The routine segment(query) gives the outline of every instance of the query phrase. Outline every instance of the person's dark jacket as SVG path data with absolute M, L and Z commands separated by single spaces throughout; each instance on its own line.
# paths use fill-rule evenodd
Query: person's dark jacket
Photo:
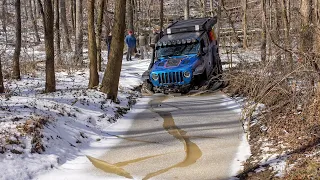
M 108 35 L 106 39 L 106 44 L 109 45 L 111 44 L 112 36 L 110 35 Z

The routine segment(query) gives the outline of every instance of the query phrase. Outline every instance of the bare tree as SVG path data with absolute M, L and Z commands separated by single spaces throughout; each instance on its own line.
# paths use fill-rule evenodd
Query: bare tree
M 261 0 L 261 10 L 262 14 L 261 12 L 262 18 L 261 16 L 262 21 L 262 25 L 261 38 L 261 61 L 265 64 L 266 64 L 267 52 L 267 35 L 266 37 L 267 33 L 266 20 L 266 0 Z
M 243 48 L 247 49 L 248 48 L 247 37 L 247 0 L 242 0 L 243 16 L 242 22 L 243 32 Z M 261 0 L 263 1 L 265 0 Z
M 204 0 L 200 0 L 200 2 L 202 13 L 201 12 L 202 16 L 202 17 L 206 17 L 206 2 L 208 1 Z
M 77 21 L 76 19 L 77 5 L 76 6 L 77 2 L 76 1 L 78 0 L 69 0 L 70 2 L 70 12 L 71 22 L 72 28 L 72 32 L 75 32 L 76 30 L 76 22 L 77 24 L 76 20 Z
M 71 49 L 70 37 L 69 35 L 67 19 L 66 14 L 66 4 L 64 0 L 60 0 L 60 9 L 61 21 L 63 29 L 64 35 L 64 48 L 66 48 L 70 53 Z
M 134 30 L 134 24 L 133 20 L 134 22 L 133 15 L 133 0 L 127 0 L 127 8 L 128 24 L 128 29 L 133 31 L 133 33 L 135 33 Z
M 60 42 L 61 38 L 60 33 L 60 20 L 59 13 L 60 15 L 59 10 L 59 0 L 55 0 L 55 29 L 56 37 L 55 35 L 56 39 L 55 38 L 56 46 L 56 50 L 57 52 L 58 64 L 62 65 L 60 64 L 62 64 L 61 55 L 61 47 Z
M 46 62 L 46 75 L 45 92 L 49 93 L 50 92 L 54 92 L 56 89 L 55 73 L 54 64 L 54 32 L 53 28 L 54 20 L 54 14 L 53 10 L 52 1 L 50 0 L 44 0 L 44 7 L 42 7 L 42 5 L 41 0 L 37 0 L 40 6 L 40 11 L 42 15 L 43 19 L 45 36 L 45 42 Z
M 6 10 L 7 0 L 3 0 L 2 5 L 2 27 L 5 34 L 5 35 L 6 43 L 8 39 L 7 32 L 7 12 Z
M 314 9 L 313 14 L 313 21 L 315 26 L 314 41 L 314 50 L 315 54 L 317 57 L 319 63 L 320 53 L 320 0 L 314 0 L 314 6 L 313 4 Z
M 76 31 L 75 48 L 75 62 L 78 63 L 82 63 L 83 59 L 83 0 L 76 0 L 76 7 L 77 5 L 76 12 Z
M 291 49 L 290 31 L 290 24 L 288 15 L 287 11 L 290 10 L 290 7 L 287 7 L 288 3 L 286 2 L 290 0 L 281 0 L 282 10 L 282 19 L 284 27 L 285 34 L 284 38 L 285 42 L 285 46 L 286 50 L 285 52 L 286 60 L 289 61 L 290 65 L 290 69 L 292 72 L 293 68 L 293 59 L 291 51 L 292 47 Z
M 215 14 L 214 6 L 214 2 L 212 2 L 216 0 L 209 0 L 210 2 L 210 14 L 212 18 Z
M 107 94 L 107 98 L 116 101 L 117 99 L 119 81 L 122 63 L 122 58 L 124 43 L 125 18 L 126 4 L 126 0 L 118 0 L 117 2 L 116 0 L 115 11 L 115 22 L 113 26 L 112 35 L 113 33 L 113 39 L 111 43 L 111 49 L 110 58 L 107 64 L 107 68 L 106 68 L 102 83 L 101 90 L 103 92 Z
M 184 14 L 184 18 L 185 20 L 189 19 L 189 14 L 190 14 L 189 10 L 190 10 L 189 4 L 189 0 L 185 0 Z
M 160 0 L 160 30 L 163 30 L 163 26 L 164 16 L 163 7 L 164 3 L 163 5 L 163 0 Z
M 20 0 L 15 0 L 16 24 L 15 26 L 16 30 L 16 38 L 15 49 L 13 57 L 13 71 L 12 78 L 15 79 L 21 79 L 20 74 L 20 66 L 19 61 L 21 49 L 21 5 Z
M 217 17 L 218 15 L 217 26 L 216 24 L 217 28 L 217 32 L 216 32 L 218 44 L 220 41 L 220 33 L 221 23 L 222 19 L 221 21 L 222 4 L 222 0 L 218 0 L 218 4 Z
M 4 93 L 4 88 L 3 79 L 2 70 L 1 57 L 0 58 L 0 93 Z
M 281 34 L 280 30 L 281 26 L 281 9 L 279 5 L 279 0 L 275 0 L 275 21 L 273 29 L 273 38 L 276 43 L 278 43 L 278 45 L 282 45 L 278 42 L 280 42 L 280 38 L 281 38 L 280 34 Z M 280 69 L 281 69 L 283 65 L 282 63 L 282 59 L 281 55 L 282 53 L 282 49 L 276 46 L 274 49 L 275 49 L 275 51 L 276 63 L 279 68 Z
M 94 10 L 95 0 L 87 0 L 88 16 L 88 47 L 90 63 L 90 72 L 89 83 L 88 87 L 92 89 L 97 87 L 99 83 L 99 78 L 97 68 L 97 51 L 95 35 L 94 18 Z
M 97 53 L 98 69 L 100 72 L 102 68 L 101 67 L 102 60 L 101 53 L 101 39 L 102 29 L 103 15 L 105 4 L 105 0 L 98 0 L 98 7 L 99 7 L 97 23 Z
M 38 43 L 40 43 L 40 37 L 39 35 L 37 22 L 34 16 L 32 2 L 31 0 L 27 0 L 29 1 L 30 15 L 30 16 L 32 23 L 35 33 L 36 41 Z M 35 6 L 34 8 L 36 8 Z

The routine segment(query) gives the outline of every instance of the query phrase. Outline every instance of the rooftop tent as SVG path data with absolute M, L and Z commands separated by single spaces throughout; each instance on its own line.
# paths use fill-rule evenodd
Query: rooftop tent
M 173 41 L 181 40 L 185 39 L 183 40 L 191 39 L 195 39 L 199 40 L 199 39 L 203 33 L 204 32 L 189 32 L 185 33 L 181 33 L 175 34 L 165 35 L 157 42 L 161 42 L 164 43 L 162 42 Z
M 185 20 L 177 21 L 168 26 L 164 33 L 167 34 L 173 34 L 185 32 L 207 31 L 211 31 L 212 27 L 217 23 L 217 17 L 212 17 L 214 18 L 200 18 Z

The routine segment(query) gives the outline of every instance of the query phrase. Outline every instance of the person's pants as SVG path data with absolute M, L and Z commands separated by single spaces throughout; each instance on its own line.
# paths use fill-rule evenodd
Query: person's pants
M 149 58 L 149 55 L 147 51 L 146 46 L 140 46 L 140 49 L 141 59 L 144 59 L 146 55 L 147 58 Z
M 109 59 L 110 52 L 110 48 L 111 44 L 108 44 L 108 56 L 107 54 L 108 58 Z
M 132 61 L 132 54 L 134 50 L 134 47 L 128 47 L 128 50 L 126 58 L 127 61 Z

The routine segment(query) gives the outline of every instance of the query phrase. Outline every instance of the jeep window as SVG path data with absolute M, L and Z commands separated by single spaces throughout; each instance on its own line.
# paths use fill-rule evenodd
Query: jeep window
M 171 46 L 161 47 L 160 46 L 157 50 L 157 54 L 158 58 L 162 57 L 173 56 L 177 56 L 193 54 L 197 54 L 199 50 L 199 44 L 201 43 L 195 43 L 191 44 L 183 44 Z

